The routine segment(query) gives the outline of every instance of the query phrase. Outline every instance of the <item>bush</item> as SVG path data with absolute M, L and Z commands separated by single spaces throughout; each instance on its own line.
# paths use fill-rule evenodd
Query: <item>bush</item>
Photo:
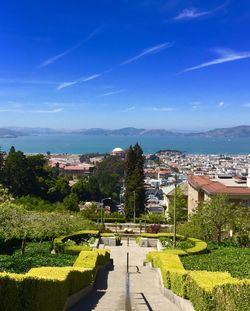
M 214 295 L 212 293 L 214 287 L 216 286 L 225 284 L 233 280 L 229 273 L 217 272 L 197 271 L 193 271 L 188 273 L 186 280 L 187 297 L 190 299 L 194 306 L 195 310 L 216 310 L 216 304 Z
M 154 267 L 160 268 L 164 285 L 167 288 L 171 288 L 171 281 L 170 276 L 168 272 L 174 269 L 175 271 L 178 270 L 185 271 L 181 262 L 178 256 L 173 254 L 169 254 L 167 255 L 163 252 L 151 252 L 147 254 L 147 260 L 152 263 Z
M 250 294 L 250 280 L 246 280 L 242 281 L 233 280 L 225 284 L 224 284 L 220 286 L 216 286 L 213 291 L 213 295 L 215 300 L 216 306 L 216 310 L 221 311 L 249 311 L 250 309 L 250 304 L 249 300 Z
M 93 237 L 97 238 L 98 236 L 99 238 L 99 231 L 97 230 L 84 230 L 76 232 L 75 232 L 71 234 L 59 237 L 55 239 L 54 240 L 54 248 L 56 252 L 64 252 L 76 254 L 82 251 L 86 250 L 86 246 L 88 251 L 92 249 L 86 245 L 88 244 L 82 246 L 78 245 L 72 246 L 68 246 L 64 243 L 68 241 L 66 240 L 71 240 L 76 242 L 76 244 L 84 238 L 84 240 L 87 240 Z
M 97 265 L 100 264 L 107 263 L 109 259 L 109 253 L 105 250 L 99 250 L 95 252 L 81 252 L 73 267 L 64 267 L 60 268 L 56 267 L 51 267 L 33 268 L 26 274 L 21 275 L 17 274 L 0 273 L 0 311 L 59 311 L 63 310 L 67 297 L 77 292 L 83 288 L 93 283 Z
M 184 250 L 190 255 L 195 254 L 206 252 L 207 248 L 207 243 L 198 239 L 192 238 L 188 238 L 187 240 L 195 243 L 195 246 L 192 247 Z

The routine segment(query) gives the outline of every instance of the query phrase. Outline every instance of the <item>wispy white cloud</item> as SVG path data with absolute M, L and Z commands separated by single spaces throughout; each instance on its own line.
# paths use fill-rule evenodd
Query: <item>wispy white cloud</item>
M 117 91 L 113 91 L 107 92 L 103 94 L 99 95 L 99 97 L 103 97 L 113 95 L 119 94 L 125 91 L 123 90 L 115 90 Z
M 161 112 L 171 112 L 175 109 L 172 107 L 148 107 L 144 109 L 148 111 Z
M 225 8 L 230 2 L 230 0 L 226 0 L 223 4 L 210 10 L 202 11 L 196 8 L 186 8 L 175 17 L 172 19 L 176 21 L 188 20 L 192 20 L 197 19 L 201 17 L 211 15 Z
M 39 114 L 48 113 L 52 113 L 52 114 L 61 112 L 65 109 L 63 108 L 58 108 L 49 110 L 35 109 L 27 109 L 5 108 L 3 107 L 2 109 L 0 106 L 0 112 L 4 112 L 19 113 L 34 113 Z
M 178 21 L 185 20 L 189 20 L 194 19 L 207 15 L 212 14 L 214 12 L 213 10 L 209 11 L 199 11 L 198 9 L 194 8 L 190 9 L 185 9 L 177 15 L 174 19 L 174 20 Z
M 147 55 L 156 54 L 163 50 L 167 48 L 169 48 L 173 46 L 173 43 L 168 42 L 164 42 L 166 43 L 159 44 L 155 46 L 148 48 L 144 50 L 140 53 L 137 55 L 131 58 L 126 60 L 119 65 L 126 65 L 133 62 L 138 60 L 143 57 Z
M 59 84 L 57 87 L 58 90 L 69 87 L 78 83 L 78 81 L 71 81 L 67 82 L 64 82 Z
M 40 68 L 45 67 L 54 63 L 58 60 L 71 53 L 80 47 L 81 45 L 89 40 L 97 34 L 98 34 L 103 27 L 104 26 L 100 26 L 92 31 L 87 37 L 72 47 L 54 56 L 49 58 L 41 63 L 39 66 Z
M 221 108 L 221 107 L 225 106 L 225 103 L 222 101 L 217 104 L 217 108 Z
M 218 49 L 214 51 L 221 55 L 219 56 L 221 57 L 216 58 L 211 61 L 202 63 L 198 65 L 191 67 L 188 68 L 182 71 L 181 73 L 192 71 L 200 69 L 207 67 L 216 65 L 228 62 L 231 62 L 239 60 L 244 59 L 250 58 L 250 51 L 242 52 L 238 52 L 230 50 Z
M 100 73 L 97 74 L 94 74 L 90 76 L 83 78 L 73 81 L 69 81 L 60 83 L 57 87 L 57 90 L 60 90 L 77 84 L 90 81 L 96 79 L 101 76 L 103 75 Z
M 126 107 L 123 111 L 122 109 L 122 112 L 131 112 L 136 110 L 136 106 L 131 106 L 127 108 Z
M 73 48 L 68 49 L 63 52 L 56 55 L 42 62 L 39 66 L 40 68 L 45 67 L 51 64 L 52 64 L 61 58 L 69 54 L 75 50 L 81 45 L 79 44 L 76 45 L 72 47 Z
M 79 82 L 81 81 L 82 82 L 86 82 L 92 80 L 93 80 L 100 77 L 101 75 L 102 77 L 102 73 L 97 73 L 99 74 L 94 74 L 92 75 L 81 79 Z

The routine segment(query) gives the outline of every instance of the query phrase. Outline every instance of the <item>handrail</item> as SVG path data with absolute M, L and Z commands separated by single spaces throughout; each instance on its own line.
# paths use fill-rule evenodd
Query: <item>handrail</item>
M 126 275 L 125 292 L 125 311 L 132 311 L 130 295 L 130 284 L 129 267 L 129 252 L 127 252 L 127 264 Z

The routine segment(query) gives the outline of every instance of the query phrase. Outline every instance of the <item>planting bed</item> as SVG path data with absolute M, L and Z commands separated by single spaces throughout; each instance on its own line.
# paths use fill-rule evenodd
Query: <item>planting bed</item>
M 229 272 L 233 277 L 242 278 L 250 278 L 250 248 L 225 247 L 214 250 L 207 254 L 198 255 L 192 256 L 185 256 L 180 258 L 186 270 L 199 270 L 214 271 Z
M 51 254 L 50 251 L 51 242 L 41 242 L 43 243 L 36 242 L 27 243 L 25 254 L 24 256 L 21 256 L 21 251 L 17 250 L 10 256 L 0 255 L 0 272 L 24 273 L 28 271 L 32 268 L 44 266 L 54 266 L 58 267 L 67 266 L 73 266 L 77 256 L 63 253 L 57 254 Z

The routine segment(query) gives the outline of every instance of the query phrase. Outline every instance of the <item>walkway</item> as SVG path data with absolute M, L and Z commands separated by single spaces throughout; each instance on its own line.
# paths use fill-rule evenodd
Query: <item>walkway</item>
M 130 287 L 132 310 L 137 311 L 178 311 L 180 310 L 161 293 L 157 272 L 155 270 L 148 267 L 143 267 L 143 261 L 145 260 L 147 252 L 152 251 L 152 248 L 144 248 L 138 247 L 134 241 L 131 240 L 128 247 L 126 241 L 123 241 L 123 246 L 108 247 L 111 251 L 111 258 L 113 258 L 114 264 L 114 269 L 108 272 L 100 271 L 97 276 L 96 289 L 71 309 L 69 311 L 88 311 L 92 310 L 99 311 L 125 311 L 125 285 L 126 263 L 126 258 L 127 252 L 129 252 L 130 277 Z M 139 267 L 140 273 L 136 273 L 135 265 Z

